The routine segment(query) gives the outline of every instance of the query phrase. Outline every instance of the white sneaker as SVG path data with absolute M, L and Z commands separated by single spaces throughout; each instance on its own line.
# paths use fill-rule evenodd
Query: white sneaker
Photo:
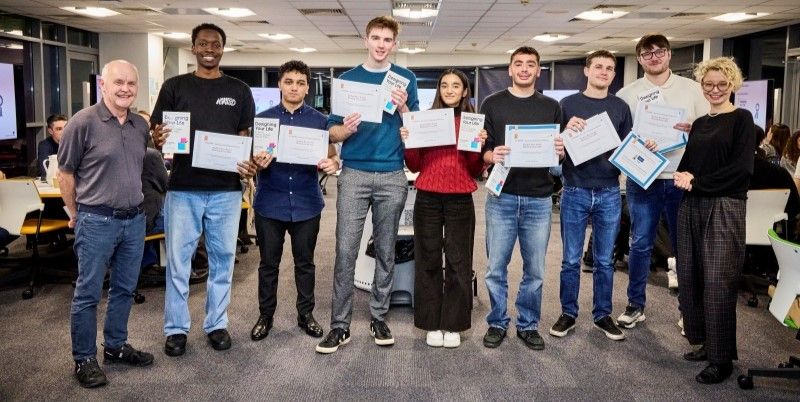
M 667 270 L 668 288 L 671 289 L 678 289 L 678 281 L 676 269 L 676 257 L 671 257 L 667 259 L 667 266 L 668 272 Z
M 677 324 L 678 326 L 681 330 L 681 335 L 684 336 L 685 336 L 685 334 L 683 322 L 683 318 L 681 317 L 678 322 Z
M 443 337 L 444 336 L 441 330 L 431 331 L 427 332 L 426 341 L 427 345 L 434 347 L 442 347 L 444 342 Z
M 457 348 L 460 344 L 460 332 L 453 332 L 445 331 L 443 337 L 443 346 L 446 348 Z

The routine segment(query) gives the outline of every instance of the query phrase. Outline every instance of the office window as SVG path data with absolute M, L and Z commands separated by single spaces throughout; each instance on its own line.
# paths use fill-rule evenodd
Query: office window
M 72 45 L 80 46 L 97 49 L 99 46 L 99 34 L 71 27 L 67 27 L 67 42 Z
M 62 102 L 63 92 L 66 91 L 66 87 L 62 85 L 62 77 L 66 76 L 66 49 L 60 46 L 44 45 L 43 50 L 44 83 L 43 87 L 45 100 L 44 105 L 44 115 L 48 116 L 51 114 L 67 112 L 62 107 Z
M 25 36 L 36 38 L 40 38 L 39 31 L 39 21 L 34 19 L 13 14 L 10 14 L 0 11 L 0 31 L 16 35 Z
M 253 68 L 234 68 L 226 67 L 222 69 L 225 74 L 239 79 L 246 83 L 248 86 L 255 87 L 262 87 L 263 79 L 263 75 L 261 67 Z
M 47 21 L 41 21 L 42 35 L 42 39 L 47 40 L 61 42 L 66 42 L 66 26 L 59 24 Z

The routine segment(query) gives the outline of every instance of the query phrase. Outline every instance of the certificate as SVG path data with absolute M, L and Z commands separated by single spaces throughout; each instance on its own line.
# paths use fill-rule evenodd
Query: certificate
M 507 167 L 502 163 L 497 163 L 492 167 L 492 171 L 487 179 L 485 186 L 490 192 L 496 196 L 500 195 L 508 175 L 511 169 Z
M 574 165 L 577 166 L 584 162 L 615 148 L 619 146 L 621 142 L 616 129 L 610 119 L 607 112 L 603 112 L 586 120 L 586 127 L 581 131 L 576 131 L 569 129 L 564 132 L 562 136 L 565 148 Z
M 454 114 L 453 108 L 446 108 L 442 109 L 432 109 L 424 111 L 402 113 L 403 124 L 409 131 L 408 137 L 405 141 L 405 147 L 406 149 L 448 145 L 452 145 L 456 144 L 456 140 Z
M 637 106 L 633 130 L 642 138 L 655 140 L 660 152 L 668 152 L 685 146 L 687 142 L 687 136 L 685 132 L 674 128 L 675 124 L 685 121 L 687 113 L 686 109 L 668 106 L 662 104 L 639 102 Z
M 185 154 L 190 154 L 190 112 L 176 112 L 164 111 L 162 115 L 162 123 L 168 127 L 171 131 L 162 146 L 162 153 Z
M 480 132 L 484 127 L 485 115 L 475 113 L 461 112 L 457 149 L 462 151 L 477 152 L 481 152 Z
M 361 121 L 378 123 L 382 122 L 383 113 L 382 102 L 383 88 L 379 85 L 369 84 L 338 79 L 334 79 L 331 88 L 331 110 L 332 114 L 340 116 L 344 118 L 353 113 L 361 113 Z
M 383 111 L 390 114 L 394 114 L 398 106 L 392 102 L 391 93 L 395 88 L 401 88 L 406 89 L 410 81 L 410 80 L 390 70 L 387 72 L 381 85 L 383 89 Z
M 657 152 L 652 152 L 645 147 L 644 142 L 631 132 L 623 141 L 619 148 L 615 151 L 609 159 L 609 161 L 622 171 L 625 175 L 644 189 L 647 189 L 663 170 L 665 169 L 669 162 L 666 157 Z
M 234 134 L 222 134 L 196 130 L 195 133 L 195 145 L 192 154 L 192 167 L 231 172 L 238 172 L 238 162 L 249 160 L 251 152 L 252 138 L 247 136 L 242 136 Z
M 539 125 L 506 125 L 505 134 L 505 145 L 512 149 L 505 159 L 505 165 L 508 167 L 549 167 L 559 165 L 558 158 L 555 149 L 555 137 L 559 132 L 559 124 L 541 124 Z
M 278 161 L 283 163 L 287 163 L 307 165 L 316 165 L 328 156 L 329 135 L 328 131 L 302 127 L 281 125 L 279 139 L 280 147 L 280 153 Z
M 253 126 L 253 155 L 255 156 L 263 151 L 277 158 L 277 147 L 279 135 L 279 119 L 273 118 L 255 118 Z

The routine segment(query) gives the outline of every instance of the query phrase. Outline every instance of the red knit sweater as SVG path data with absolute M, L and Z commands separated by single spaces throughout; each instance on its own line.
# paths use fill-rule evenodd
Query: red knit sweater
M 440 193 L 473 193 L 477 188 L 474 178 L 478 176 L 484 168 L 482 154 L 478 152 L 458 151 L 455 144 L 446 146 L 409 149 L 405 149 L 405 159 L 408 169 L 413 172 L 420 172 L 415 184 L 416 188 L 424 191 Z M 455 120 L 456 134 L 457 139 L 460 128 L 460 116 L 456 114 Z

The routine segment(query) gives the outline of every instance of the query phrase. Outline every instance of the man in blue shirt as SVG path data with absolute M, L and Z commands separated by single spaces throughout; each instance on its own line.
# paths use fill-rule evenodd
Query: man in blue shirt
M 370 331 L 379 347 L 394 345 L 394 340 L 385 320 L 389 305 L 394 269 L 395 245 L 400 216 L 407 196 L 407 181 L 404 171 L 404 151 L 399 132 L 402 122 L 401 113 L 418 110 L 417 84 L 415 76 L 412 72 L 389 61 L 389 56 L 396 45 L 400 26 L 391 16 L 374 17 L 367 25 L 365 43 L 368 53 L 367 62 L 341 74 L 340 79 L 377 85 L 381 84 L 389 70 L 410 80 L 407 89 L 395 89 L 392 93 L 392 102 L 399 106 L 393 114 L 383 113 L 381 123 L 361 122 L 358 112 L 347 116 L 330 115 L 328 122 L 331 142 L 342 142 L 342 156 L 344 167 L 338 179 L 336 245 L 331 323 L 331 332 L 316 348 L 317 353 L 332 353 L 350 340 L 350 325 L 352 314 L 355 266 L 367 212 L 372 209 L 373 236 L 375 248 L 376 265 L 370 300 Z
M 265 338 L 272 327 L 277 301 L 277 291 L 279 267 L 283 250 L 285 232 L 290 234 L 295 267 L 295 278 L 297 293 L 298 324 L 310 336 L 319 337 L 323 336 L 323 329 L 313 317 L 315 276 L 314 253 L 320 225 L 320 218 L 324 203 L 317 177 L 318 169 L 330 175 L 339 169 L 339 164 L 334 145 L 329 145 L 328 158 L 320 161 L 317 166 L 272 162 L 272 154 L 269 158 L 269 165 L 259 173 L 254 207 L 256 228 L 260 253 L 258 293 L 260 315 L 251 332 L 251 339 L 257 341 Z M 308 66 L 300 61 L 292 60 L 279 67 L 279 85 L 282 103 L 256 115 L 260 117 L 279 119 L 281 126 L 294 126 L 323 130 L 327 130 L 327 117 L 304 103 L 304 98 L 308 93 L 310 74 Z
M 621 200 L 619 184 L 620 171 L 608 161 L 613 151 L 608 151 L 577 165 L 571 157 L 565 158 L 562 166 L 564 187 L 561 198 L 561 234 L 563 246 L 563 255 L 560 279 L 560 295 L 562 314 L 549 331 L 552 336 L 565 337 L 574 327 L 578 312 L 578 297 L 580 282 L 580 262 L 588 219 L 592 220 L 594 261 L 593 286 L 593 323 L 611 340 L 622 340 L 626 337 L 611 317 L 614 266 L 612 258 L 614 243 L 618 233 L 621 215 Z M 584 72 L 588 80 L 585 91 L 564 98 L 561 102 L 563 115 L 562 128 L 567 130 L 563 135 L 570 136 L 584 129 L 587 119 L 606 112 L 617 134 L 622 139 L 630 132 L 633 123 L 630 110 L 625 102 L 607 91 L 615 76 L 616 57 L 607 50 L 598 50 L 587 56 Z

